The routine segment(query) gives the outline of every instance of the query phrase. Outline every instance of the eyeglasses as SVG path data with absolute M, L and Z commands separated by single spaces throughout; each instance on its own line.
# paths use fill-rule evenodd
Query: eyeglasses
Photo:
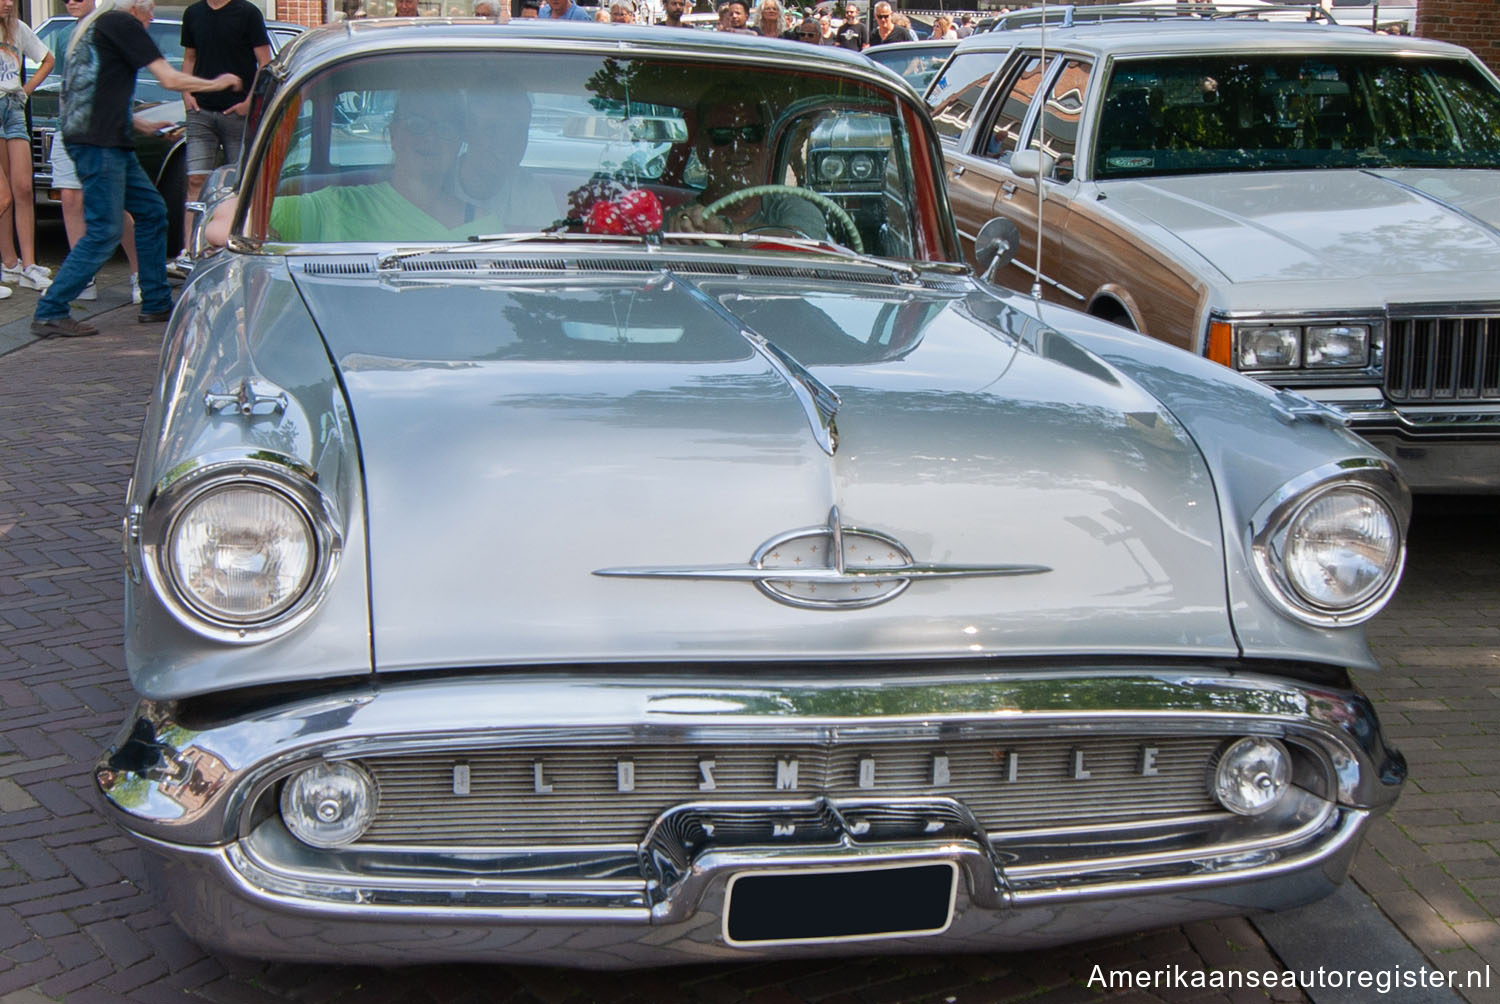
M 875 16 L 877 20 L 888 20 L 891 18 L 891 14 L 876 14 Z
M 756 144 L 763 141 L 766 130 L 764 125 L 759 123 L 738 126 L 711 127 L 706 130 L 707 135 L 712 145 L 717 146 L 726 146 L 738 138 L 741 142 Z
M 433 138 L 448 142 L 458 142 L 464 137 L 460 126 L 451 122 L 442 122 L 416 117 L 403 117 L 398 120 L 404 129 L 415 139 L 422 140 Z

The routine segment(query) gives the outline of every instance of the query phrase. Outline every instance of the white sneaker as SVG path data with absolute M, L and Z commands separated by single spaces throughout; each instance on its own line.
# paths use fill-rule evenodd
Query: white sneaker
M 14 293 L 8 286 L 0 285 L 0 300 L 8 298 Z
M 92 301 L 96 300 L 98 295 L 95 280 L 91 279 L 86 287 L 75 297 L 75 301 Z
M 11 284 L 19 282 L 23 276 L 23 269 L 19 261 L 14 267 L 0 263 L 0 282 Z
M 171 277 L 185 280 L 190 274 L 195 264 L 188 252 L 183 251 L 175 258 L 168 261 L 166 267 L 167 274 Z
M 23 288 L 45 291 L 51 285 L 50 270 L 38 265 L 33 264 L 20 269 L 19 285 Z
M 142 297 L 138 273 L 130 273 L 131 302 L 139 305 L 142 301 Z

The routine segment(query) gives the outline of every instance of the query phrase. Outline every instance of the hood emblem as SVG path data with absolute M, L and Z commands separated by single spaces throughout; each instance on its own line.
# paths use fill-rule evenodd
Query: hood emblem
M 707 580 L 749 582 L 772 599 L 794 607 L 844 610 L 874 606 L 894 598 L 917 580 L 1034 575 L 1052 571 L 1048 566 L 1026 564 L 972 565 L 916 563 L 908 550 L 894 538 L 877 531 L 842 525 L 837 506 L 831 508 L 826 525 L 797 529 L 775 536 L 758 547 L 748 563 L 723 565 L 603 568 L 592 574 L 607 577 Z

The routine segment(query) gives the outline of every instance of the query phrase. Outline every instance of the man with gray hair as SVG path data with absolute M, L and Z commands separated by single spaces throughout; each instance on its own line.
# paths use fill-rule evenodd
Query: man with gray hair
M 83 192 L 85 233 L 64 259 L 50 288 L 39 298 L 30 331 L 40 338 L 96 335 L 98 328 L 70 317 L 69 306 L 114 251 L 121 238 L 123 211 L 135 218 L 142 301 L 138 322 L 148 323 L 168 320 L 172 304 L 165 268 L 167 215 L 163 200 L 135 157 L 132 128 L 154 131 L 170 124 L 135 121 L 131 111 L 137 71 L 144 67 L 164 88 L 185 93 L 244 89 L 245 83 L 231 72 L 207 80 L 175 69 L 162 55 L 145 29 L 152 19 L 154 0 L 104 0 L 76 25 L 69 40 L 62 84 L 59 131 L 78 172 Z
M 496 19 L 500 18 L 502 9 L 500 0 L 475 0 L 473 8 L 473 16 Z

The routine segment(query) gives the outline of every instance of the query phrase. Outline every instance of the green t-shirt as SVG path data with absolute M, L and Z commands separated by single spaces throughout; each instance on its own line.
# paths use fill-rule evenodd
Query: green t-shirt
M 466 221 L 449 228 L 411 203 L 387 181 L 368 185 L 327 187 L 308 194 L 276 197 L 271 210 L 271 228 L 284 241 L 320 243 L 379 241 L 461 241 L 472 235 L 494 231 L 501 223 L 492 217 Z

